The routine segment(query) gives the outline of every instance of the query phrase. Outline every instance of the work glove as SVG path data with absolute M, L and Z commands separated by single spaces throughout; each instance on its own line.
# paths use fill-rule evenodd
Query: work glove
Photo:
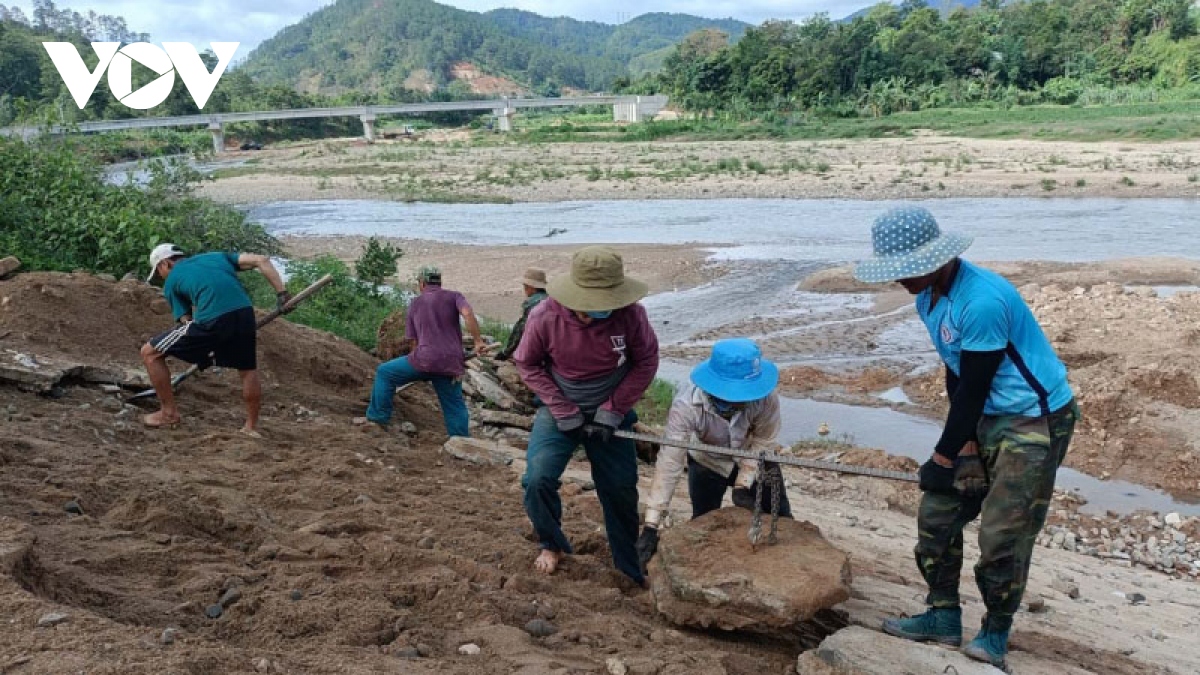
M 615 427 L 598 422 L 593 422 L 588 428 L 588 432 L 591 437 L 598 440 L 602 443 L 606 444 L 612 441 L 616 431 Z
M 581 425 L 568 430 L 564 430 L 560 428 L 560 432 L 562 433 L 576 445 L 582 444 L 588 434 L 584 425 Z
M 736 487 L 732 493 L 732 501 L 735 506 L 751 510 L 753 510 L 756 502 L 755 492 L 751 489 L 747 487 Z
M 970 455 L 960 455 L 955 459 L 954 480 L 953 485 L 956 490 L 965 497 L 976 497 L 986 494 L 989 486 L 984 465 L 977 453 Z
M 277 292 L 276 297 L 277 302 L 276 309 L 282 313 L 285 309 L 286 305 L 292 300 L 292 294 L 286 290 Z
M 955 494 L 955 469 L 944 467 L 937 463 L 931 458 L 920 467 L 919 474 L 919 486 L 922 491 L 941 494 Z
M 659 539 L 659 534 L 657 528 L 646 524 L 643 528 L 639 537 L 636 542 L 635 547 L 643 574 L 646 573 L 648 564 L 652 557 L 656 552 Z

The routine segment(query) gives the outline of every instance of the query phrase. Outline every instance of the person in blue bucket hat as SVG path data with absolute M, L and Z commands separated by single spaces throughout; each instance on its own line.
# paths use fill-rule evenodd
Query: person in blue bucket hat
M 737 338 L 717 341 L 709 358 L 691 371 L 691 383 L 676 396 L 669 412 L 665 435 L 668 440 L 689 441 L 758 451 L 771 449 L 780 430 L 780 404 L 775 389 L 779 379 L 778 367 L 762 357 L 759 347 L 750 339 Z M 642 530 L 636 545 L 643 569 L 657 550 L 659 525 L 668 507 L 677 484 L 686 466 L 693 519 L 720 508 L 727 489 L 733 487 L 732 500 L 735 505 L 753 510 L 755 502 L 757 464 L 754 460 L 737 460 L 664 445 L 658 455 Z M 785 490 L 779 494 L 779 515 L 792 517 Z M 769 482 L 764 484 L 762 509 L 770 511 L 772 490 Z M 778 464 L 767 464 L 767 471 L 779 471 Z
M 1058 469 L 1066 454 L 1079 413 L 1065 368 L 1016 288 L 1003 277 L 960 258 L 972 241 L 969 236 L 942 231 L 931 213 L 924 208 L 904 207 L 888 211 L 875 220 L 872 230 L 874 257 L 855 266 L 854 277 L 867 283 L 897 282 L 916 297 L 916 308 L 944 365 L 950 407 L 944 428 L 929 460 L 920 469 L 921 502 L 918 513 L 917 564 L 929 588 L 926 612 L 916 616 L 884 621 L 884 632 L 912 640 L 958 646 L 962 643 L 959 584 L 963 558 L 963 528 L 980 517 L 980 558 L 974 573 L 986 610 L 980 631 L 962 651 L 971 658 L 1006 669 L 1009 631 L 1024 593 L 1036 537 L 1044 524 Z

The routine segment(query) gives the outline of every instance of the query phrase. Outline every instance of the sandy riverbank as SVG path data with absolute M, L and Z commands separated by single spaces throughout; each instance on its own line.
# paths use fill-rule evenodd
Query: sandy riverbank
M 243 204 L 293 200 L 370 198 L 427 201 L 461 201 L 468 200 L 535 202 L 625 199 L 786 198 L 891 199 L 953 197 L 1200 197 L 1200 142 L 1141 143 L 1109 141 L 1096 143 L 966 139 L 924 135 L 903 138 L 816 141 L 622 142 L 472 145 L 461 134 L 455 141 L 419 143 L 384 141 L 372 146 L 355 139 L 308 142 L 254 153 L 230 152 L 225 158 L 252 160 L 202 188 L 202 194 L 225 202 Z

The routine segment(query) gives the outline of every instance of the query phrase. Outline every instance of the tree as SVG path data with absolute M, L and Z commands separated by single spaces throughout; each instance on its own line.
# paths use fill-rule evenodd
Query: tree
M 377 238 L 371 237 L 366 243 L 362 254 L 355 264 L 356 275 L 360 279 L 370 283 L 374 292 L 378 292 L 378 287 L 382 285 L 385 279 L 397 273 L 397 261 L 402 257 L 403 252 L 400 248 L 387 243 L 380 242 Z

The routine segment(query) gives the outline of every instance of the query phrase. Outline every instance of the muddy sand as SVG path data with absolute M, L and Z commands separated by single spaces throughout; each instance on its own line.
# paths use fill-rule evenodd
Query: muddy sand
M 46 397 L 0 385 L 0 476 L 0 601 L 8 627 L 0 633 L 0 668 L 6 673 L 565 673 L 750 674 L 795 672 L 799 646 L 788 640 L 675 629 L 652 610 L 648 594 L 625 583 L 608 561 L 598 501 L 575 479 L 564 488 L 566 529 L 580 551 L 552 578 L 537 576 L 529 566 L 535 552 L 520 500 L 520 461 L 509 468 L 477 468 L 439 454 L 441 424 L 431 392 L 420 386 L 401 394 L 397 413 L 419 430 L 415 436 L 365 431 L 349 422 L 362 411 L 374 360 L 343 341 L 279 321 L 263 332 L 260 350 L 266 394 L 262 440 L 239 436 L 240 402 L 233 373 L 206 373 L 187 384 L 180 397 L 185 423 L 174 430 L 147 431 L 136 422 L 140 412 L 98 386 L 69 381 Z M 1013 638 L 1012 664 L 1019 673 L 1193 673 L 1200 669 L 1200 644 L 1194 639 L 1200 585 L 1057 550 L 1038 550 L 1030 583 L 1036 613 L 1021 612 Z M 910 558 L 915 532 L 911 486 L 787 470 L 792 506 L 852 558 L 852 598 L 839 606 L 851 623 L 874 629 L 883 617 L 921 609 L 922 584 Z M 137 343 L 170 321 L 154 310 L 156 291 L 138 282 L 114 283 L 83 275 L 27 274 L 0 283 L 0 350 L 137 367 Z M 982 609 L 969 575 L 975 548 L 969 545 L 964 583 L 965 625 L 976 626 Z M 548 637 L 530 637 L 521 627 L 539 615 L 559 630 Z M 686 518 L 686 493 L 674 502 L 673 518 Z M 468 643 L 479 647 L 477 656 L 459 652 Z
M 535 202 L 624 199 L 795 198 L 892 199 L 956 197 L 1198 197 L 1200 142 L 1143 143 L 965 139 L 930 135 L 885 139 L 806 141 L 730 141 L 627 143 L 470 144 L 468 134 L 442 134 L 437 142 L 388 141 L 370 145 L 358 139 L 305 142 L 258 152 L 230 152 L 222 157 L 230 161 L 249 160 L 203 188 L 201 193 L 217 200 L 240 204 L 322 199 L 387 199 L 427 201 L 459 201 L 468 200 Z

